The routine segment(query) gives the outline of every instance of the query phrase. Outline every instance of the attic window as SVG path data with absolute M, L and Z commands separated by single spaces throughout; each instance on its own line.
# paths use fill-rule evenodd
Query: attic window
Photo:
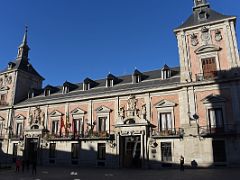
M 11 62 L 9 62 L 8 65 L 8 70 L 12 69 L 14 67 L 15 63 Z
M 65 94 L 69 93 L 69 87 L 67 86 L 63 86 L 63 94 Z
M 199 20 L 206 20 L 207 18 L 207 12 L 202 10 L 201 12 L 200 10 L 199 16 Z
M 90 89 L 90 83 L 84 83 L 83 86 L 83 90 L 85 91 Z
M 113 79 L 107 79 L 106 82 L 106 87 L 113 87 L 114 83 Z
M 161 76 L 162 74 L 162 79 L 167 79 L 171 77 L 171 71 L 169 67 L 165 64 L 163 68 L 162 69 L 162 73 Z
M 139 75 L 133 75 L 133 83 L 140 83 L 141 81 L 141 76 Z
M 33 91 L 31 91 L 28 93 L 28 97 L 29 99 L 34 97 L 34 95 L 35 95 Z
M 45 96 L 50 96 L 51 92 L 50 89 L 46 89 L 44 93 Z

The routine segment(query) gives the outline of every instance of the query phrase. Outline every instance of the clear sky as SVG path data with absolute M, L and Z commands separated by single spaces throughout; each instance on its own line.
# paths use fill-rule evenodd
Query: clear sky
M 161 68 L 165 63 L 172 67 L 179 65 L 179 61 L 177 44 L 173 29 L 181 24 L 192 13 L 193 0 L 87 0 L 0 0 L 0 69 L 4 68 L 10 60 L 14 60 L 17 54 L 17 48 L 22 39 L 25 24 L 29 25 L 29 31 L 30 61 L 42 76 L 46 79 L 44 84 L 61 85 L 66 80 L 76 83 L 81 82 L 87 77 L 94 79 L 105 78 L 109 72 L 118 76 L 119 75 L 131 74 L 136 67 L 141 71 L 146 71 Z M 237 31 L 240 35 L 240 0 L 209 0 L 212 8 L 224 14 L 231 15 L 238 16 Z

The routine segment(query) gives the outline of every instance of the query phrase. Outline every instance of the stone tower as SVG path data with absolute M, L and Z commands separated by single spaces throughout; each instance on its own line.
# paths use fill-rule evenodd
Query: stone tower
M 44 79 L 33 67 L 29 62 L 28 54 L 30 49 L 27 42 L 27 26 L 24 35 L 23 40 L 18 49 L 18 53 L 16 59 L 13 61 L 9 62 L 7 67 L 2 71 L 0 73 L 0 96 L 1 94 L 0 102 L 0 106 L 3 107 L 3 106 L 10 107 L 20 101 L 28 97 L 28 93 L 31 88 L 38 89 L 42 88 L 42 82 Z
M 236 18 L 235 16 L 229 16 L 221 14 L 211 9 L 209 3 L 205 0 L 194 0 L 194 4 L 193 11 L 192 15 L 180 26 L 174 30 L 177 36 L 180 60 L 181 74 L 181 82 L 186 82 L 197 81 L 203 79 L 212 78 L 217 75 L 218 72 L 226 70 L 231 70 L 236 68 L 240 66 L 239 57 L 236 36 L 235 28 Z

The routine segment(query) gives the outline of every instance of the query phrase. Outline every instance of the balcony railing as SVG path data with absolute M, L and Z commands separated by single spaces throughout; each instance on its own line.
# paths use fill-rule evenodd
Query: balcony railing
M 206 135 L 219 135 L 236 134 L 237 132 L 237 126 L 233 124 L 226 124 L 222 126 L 200 126 L 199 129 L 199 134 L 203 136 Z
M 185 131 L 181 128 L 173 128 L 171 129 L 160 130 L 154 129 L 152 131 L 152 137 L 164 137 L 175 136 L 179 136 L 179 137 L 183 136 L 184 132 Z
M 13 140 L 20 140 L 24 139 L 24 134 L 12 134 L 8 136 Z
M 225 70 L 215 71 L 204 73 L 199 73 L 195 75 L 196 77 L 196 81 L 200 81 L 209 80 L 221 79 L 239 76 L 240 74 L 239 75 L 239 70 L 234 69 L 232 70 L 227 70 L 229 71 Z
M 109 132 L 105 131 L 101 132 L 94 131 L 92 132 L 84 132 L 86 133 L 81 132 L 77 132 L 73 133 L 74 132 L 68 133 L 48 133 L 46 137 L 50 140 L 57 139 L 61 140 L 62 139 L 68 139 L 75 140 L 82 139 L 99 138 L 99 139 L 102 138 L 106 138 L 110 137 L 110 136 Z

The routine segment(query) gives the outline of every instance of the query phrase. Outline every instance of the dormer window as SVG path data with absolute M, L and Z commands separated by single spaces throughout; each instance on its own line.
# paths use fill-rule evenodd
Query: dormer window
M 8 65 L 8 70 L 11 70 L 15 65 L 15 63 L 11 62 L 9 62 Z
M 167 79 L 171 77 L 171 71 L 169 67 L 165 64 L 163 68 L 162 69 L 162 79 Z
M 109 73 L 106 79 L 106 87 L 113 87 L 117 81 L 117 77 L 116 77 L 113 75 Z
M 84 83 L 83 86 L 83 90 L 85 91 L 90 89 L 90 83 Z
M 199 16 L 199 20 L 206 20 L 207 18 L 207 12 L 203 10 L 201 12 L 200 10 Z
M 113 87 L 114 83 L 112 79 L 107 79 L 106 82 L 106 87 Z
M 33 91 L 29 91 L 28 96 L 29 99 L 34 97 L 34 92 Z
M 69 93 L 69 87 L 67 86 L 63 86 L 63 94 L 65 94 Z
M 136 69 L 135 70 L 132 76 L 132 82 L 135 83 L 140 83 L 142 80 L 142 73 Z
M 86 78 L 83 83 L 83 89 L 84 91 L 89 90 L 92 88 L 95 82 L 89 78 Z
M 44 94 L 46 96 L 50 96 L 51 92 L 50 89 L 45 89 Z

